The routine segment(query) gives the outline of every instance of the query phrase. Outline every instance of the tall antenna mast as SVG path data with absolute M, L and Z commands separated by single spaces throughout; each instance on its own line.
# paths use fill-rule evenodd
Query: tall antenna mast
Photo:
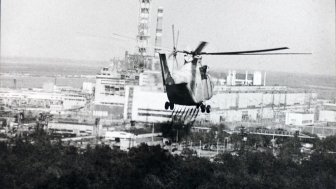
M 140 70 L 147 67 L 149 62 L 147 55 L 148 55 L 148 44 L 150 36 L 149 34 L 149 30 L 150 10 L 150 0 L 139 0 L 140 2 L 140 10 L 139 14 L 138 27 L 137 44 L 138 52 L 140 55 L 138 62 L 135 66 L 136 71 L 140 68 Z

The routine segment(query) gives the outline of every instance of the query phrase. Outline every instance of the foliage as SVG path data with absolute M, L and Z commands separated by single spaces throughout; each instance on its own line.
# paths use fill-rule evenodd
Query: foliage
M 0 188 L 140 188 L 243 188 L 336 188 L 336 155 L 330 152 L 335 144 L 335 137 L 329 137 L 319 142 L 315 149 L 320 149 L 313 153 L 310 159 L 297 162 L 289 158 L 276 158 L 269 152 L 255 152 L 247 151 L 237 157 L 227 153 L 219 155 L 211 162 L 207 159 L 195 157 L 191 151 L 185 151 L 183 156 L 175 156 L 158 146 L 152 146 L 142 145 L 127 152 L 111 149 L 106 146 L 97 146 L 93 148 L 88 148 L 83 152 L 76 148 L 69 146 L 64 146 L 59 143 L 51 144 L 49 137 L 42 132 L 28 137 L 17 138 L 10 143 L 0 143 Z M 298 154 L 292 140 L 287 141 L 281 148 L 288 151 L 285 154 L 292 150 Z
M 336 136 L 330 136 L 328 137 L 324 138 L 326 139 L 319 140 L 315 143 L 316 147 L 317 150 L 323 152 L 335 152 L 336 154 Z

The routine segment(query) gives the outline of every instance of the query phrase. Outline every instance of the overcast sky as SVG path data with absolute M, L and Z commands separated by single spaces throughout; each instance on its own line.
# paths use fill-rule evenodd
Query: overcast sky
M 204 57 L 203 62 L 209 65 L 211 69 L 235 69 L 266 70 L 320 74 L 336 75 L 335 44 L 335 0 L 204 0 L 154 0 L 151 9 L 152 16 L 151 23 L 152 44 L 154 44 L 154 34 L 156 22 L 156 11 L 159 6 L 164 7 L 163 30 L 163 46 L 172 48 L 172 38 L 171 25 L 180 30 L 180 38 L 178 48 L 195 48 L 201 40 L 209 42 L 204 51 L 225 51 L 248 50 L 288 46 L 291 49 L 283 52 L 309 52 L 313 55 L 257 56 L 228 56 Z M 123 57 L 125 49 L 134 53 L 136 44 L 134 40 L 123 38 L 116 38 L 112 33 L 133 37 L 137 35 L 137 25 L 139 9 L 139 1 L 133 0 L 2 0 L 2 41 L 2 56 L 8 56 L 75 59 L 86 60 L 108 60 L 114 57 Z

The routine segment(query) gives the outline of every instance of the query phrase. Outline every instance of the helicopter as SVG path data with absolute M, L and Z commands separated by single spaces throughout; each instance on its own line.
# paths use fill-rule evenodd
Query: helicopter
M 205 112 L 210 113 L 211 109 L 211 105 L 206 105 L 205 101 L 209 100 L 213 95 L 213 89 L 214 85 L 208 72 L 208 65 L 202 65 L 202 56 L 205 55 L 273 55 L 284 54 L 282 55 L 291 54 L 310 54 L 308 53 L 264 53 L 266 52 L 277 51 L 289 49 L 288 47 L 284 47 L 265 49 L 244 51 L 222 52 L 203 52 L 204 47 L 208 44 L 204 40 L 198 45 L 196 49 L 192 51 L 182 50 L 178 50 L 176 49 L 179 33 L 177 33 L 177 40 L 175 43 L 174 32 L 174 26 L 173 28 L 173 50 L 169 57 L 173 56 L 176 62 L 176 55 L 180 53 L 184 54 L 184 64 L 180 69 L 173 72 L 169 69 L 167 62 L 167 58 L 165 53 L 159 53 L 160 64 L 163 82 L 167 95 L 169 101 L 165 102 L 164 108 L 167 109 L 174 110 L 174 105 L 195 106 L 198 110 L 200 107 L 203 114 Z

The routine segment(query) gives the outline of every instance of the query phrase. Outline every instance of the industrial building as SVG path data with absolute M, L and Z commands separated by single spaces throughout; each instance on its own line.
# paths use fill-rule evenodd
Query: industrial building
M 94 129 L 95 125 L 94 124 L 84 123 L 58 122 L 50 122 L 49 121 L 47 130 L 52 133 L 61 135 L 64 134 L 72 134 L 76 136 L 88 136 L 93 134 Z
M 306 126 L 313 125 L 314 123 L 314 114 L 310 112 L 286 112 L 286 119 L 285 124 L 288 125 L 302 126 Z
M 163 90 L 162 77 L 162 75 L 160 71 L 155 71 L 147 70 L 139 74 L 139 85 L 142 86 L 153 86 L 162 87 Z
M 94 93 L 95 85 L 94 83 L 90 82 L 83 82 L 82 87 L 82 92 L 88 94 L 92 95 Z
M 103 68 L 102 68 L 100 73 L 96 75 L 95 93 L 94 100 L 95 104 L 116 105 L 123 105 L 124 102 L 125 88 L 126 85 L 138 85 L 139 81 L 139 76 L 136 74 L 132 74 L 120 73 L 110 67 L 105 67 Z
M 247 121 L 255 121 L 263 119 L 285 119 L 285 110 L 298 110 L 303 111 L 309 109 L 313 109 L 316 99 L 316 94 L 312 93 L 293 91 L 282 91 L 283 87 L 279 87 L 280 91 L 274 91 L 274 87 L 270 87 L 267 91 L 267 87 L 262 88 L 265 90 L 242 90 L 248 87 L 246 87 L 232 86 L 228 91 L 215 94 L 209 101 L 205 102 L 211 106 L 213 111 L 209 114 L 199 114 L 197 120 L 205 119 L 213 123 Z M 127 86 L 125 96 L 124 119 L 142 122 L 159 122 L 171 120 L 172 111 L 164 109 L 164 103 L 168 100 L 166 95 L 163 91 L 153 87 L 133 86 Z M 175 109 L 181 108 L 178 105 Z
M 30 90 L 26 89 L 16 90 L 10 89 L 6 89 L 0 88 L 0 97 L 5 105 L 14 107 L 23 108 L 27 110 L 32 109 L 32 110 L 37 108 L 51 111 L 56 112 L 75 109 L 81 108 L 85 106 L 87 102 L 87 100 L 83 95 L 76 93 L 63 92 L 59 91 L 49 92 L 45 92 L 40 89 L 32 89 Z
M 161 145 L 162 147 L 163 143 L 162 133 L 154 133 L 142 134 L 136 135 L 131 133 L 120 131 L 106 131 L 105 136 L 105 141 L 111 143 L 111 144 L 114 148 L 116 147 L 122 150 L 127 151 L 132 147 L 136 147 L 143 143 L 144 143 L 150 146 Z
M 229 70 L 226 79 L 226 85 L 231 86 L 252 86 L 250 85 L 257 86 L 266 85 L 266 71 L 264 74 L 264 78 L 263 76 L 264 82 L 262 82 L 262 75 L 260 71 L 255 71 L 252 73 L 248 73 L 248 71 L 245 71 L 245 73 L 237 73 L 237 72 L 233 70 L 234 71 Z
M 321 110 L 319 113 L 319 121 L 324 122 L 336 122 L 336 111 L 328 110 Z
M 110 68 L 102 68 L 101 72 L 96 77 L 93 115 L 100 117 L 112 117 L 121 119 L 123 112 L 126 97 L 129 93 L 125 89 L 135 86 L 150 86 L 156 90 L 158 89 L 163 91 L 162 79 L 161 72 L 147 70 L 141 73 L 129 72 L 117 72 Z
M 327 103 L 323 103 L 321 109 L 319 111 L 319 121 L 322 122 L 333 123 L 333 124 L 336 123 L 336 103 L 332 103 L 328 102 Z
M 122 115 L 125 98 L 125 87 L 128 85 L 139 85 L 139 74 L 132 72 L 119 72 L 111 67 L 103 67 L 100 73 L 96 75 L 96 80 L 94 97 L 93 116 L 100 117 L 123 118 L 119 115 Z
M 164 107 L 165 102 L 168 100 L 166 93 L 162 92 L 164 91 L 159 89 L 155 87 L 127 86 L 126 89 L 125 98 L 124 115 L 124 119 L 129 120 L 141 122 L 161 122 L 170 120 L 172 114 L 172 110 L 165 110 Z

